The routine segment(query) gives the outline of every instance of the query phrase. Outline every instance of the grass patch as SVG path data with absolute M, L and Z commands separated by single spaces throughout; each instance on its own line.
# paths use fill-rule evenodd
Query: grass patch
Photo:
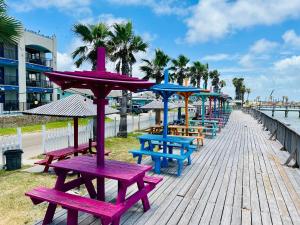
M 50 129 L 61 128 L 66 127 L 69 122 L 73 125 L 73 120 L 71 119 L 69 120 L 54 121 L 52 122 L 46 123 L 46 129 Z M 30 125 L 21 127 L 22 133 L 25 133 L 38 132 L 42 130 L 42 125 L 44 124 L 33 124 L 35 125 Z M 0 136 L 7 135 L 12 135 L 16 134 L 17 130 L 17 128 L 0 128 Z M 80 118 L 79 121 L 79 125 L 87 125 L 90 118 Z M 112 122 L 113 120 L 107 117 L 105 118 L 105 122 Z
M 35 221 L 42 219 L 45 213 L 48 204 L 33 205 L 30 199 L 24 195 L 25 192 L 39 186 L 50 187 L 54 187 L 56 176 L 51 174 L 35 174 L 24 172 L 20 170 L 14 171 L 8 171 L 0 170 L 0 185 L 1 189 L 0 196 L 0 224 L 18 225 L 21 224 L 31 224 Z M 110 150 L 111 152 L 109 159 L 131 162 L 135 162 L 131 154 L 127 151 L 133 149 L 138 149 L 140 146 L 137 136 L 141 135 L 141 133 L 130 133 L 127 138 L 106 138 L 106 149 Z M 81 188 L 81 193 L 85 193 L 85 189 Z M 72 179 L 73 177 L 68 176 L 68 179 Z M 41 154 L 39 158 L 44 157 Z
M 47 206 L 46 204 L 42 204 L 34 206 L 29 198 L 24 195 L 25 192 L 30 190 L 35 187 L 42 186 L 49 187 L 53 187 L 56 179 L 56 175 L 42 174 L 32 174 L 20 171 L 6 171 L 0 173 L 0 185 L 2 190 L 0 193 L 0 209 L 1 213 L 0 218 L 1 224 L 9 224 L 13 225 L 22 224 L 32 224 L 35 220 L 39 218 L 43 218 Z
M 132 154 L 127 153 L 130 150 L 137 149 L 141 148 L 138 140 L 137 137 L 141 135 L 141 133 L 130 133 L 127 138 L 120 138 L 116 137 L 112 138 L 106 138 L 105 141 L 105 146 L 106 150 L 110 150 L 111 152 L 108 159 L 112 159 L 121 161 L 132 162 L 136 162 L 136 159 L 133 159 Z

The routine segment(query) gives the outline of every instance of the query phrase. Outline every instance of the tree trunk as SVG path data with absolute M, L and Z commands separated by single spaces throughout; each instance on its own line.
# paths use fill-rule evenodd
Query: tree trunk
M 119 131 L 117 135 L 118 137 L 122 137 L 127 138 L 127 115 L 128 97 L 128 91 L 124 91 L 123 89 L 122 94 L 121 103 L 120 118 Z M 127 75 L 129 75 L 130 69 L 127 61 L 125 60 L 127 59 L 122 59 L 122 74 Z
M 161 123 L 161 110 L 160 109 L 156 109 L 155 112 L 155 118 L 156 124 L 160 125 Z
M 205 80 L 204 87 L 204 89 L 207 89 L 207 86 L 208 80 Z
M 127 91 L 122 91 L 121 105 L 120 112 L 120 118 L 119 131 L 117 135 L 118 137 L 122 137 L 126 138 L 127 136 Z

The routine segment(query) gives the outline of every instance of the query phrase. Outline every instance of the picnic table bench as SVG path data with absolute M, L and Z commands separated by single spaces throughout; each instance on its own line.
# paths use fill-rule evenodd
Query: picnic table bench
M 184 159 L 188 159 L 188 165 L 192 164 L 191 163 L 191 160 L 190 155 L 191 155 L 193 151 L 190 150 L 186 152 L 186 153 L 182 155 L 169 153 L 158 152 L 154 151 L 140 150 L 131 150 L 128 152 L 132 153 L 134 158 L 137 157 L 138 157 L 138 164 L 140 164 L 142 159 L 142 156 L 145 155 L 151 156 L 151 157 L 155 164 L 154 167 L 154 172 L 158 174 L 160 174 L 161 168 L 161 160 L 164 158 L 173 159 L 177 160 L 178 165 L 177 170 L 177 175 L 180 176 L 182 171 Z
M 180 136 L 189 137 L 191 136 L 195 138 L 197 142 L 197 147 L 199 147 L 200 141 L 202 146 L 204 145 L 204 140 L 205 136 L 203 133 L 203 131 L 205 128 L 201 126 L 190 126 L 188 127 L 180 125 L 169 125 L 168 128 L 169 128 L 169 132 L 171 136 Z
M 60 205 L 67 210 L 67 225 L 78 225 L 78 211 L 86 212 L 100 218 L 102 224 L 106 225 L 111 224 L 118 225 L 120 221 L 120 216 L 141 199 L 145 211 L 149 210 L 150 206 L 147 194 L 155 188 L 158 183 L 162 181 L 162 177 L 146 176 L 145 172 L 151 170 L 151 166 L 133 164 L 110 160 L 106 160 L 104 167 L 96 167 L 96 157 L 86 156 L 79 156 L 74 158 L 57 162 L 51 165 L 58 176 L 54 189 L 44 188 L 36 188 L 24 194 L 30 197 L 34 204 L 38 204 L 45 201 L 49 203 L 43 224 L 51 224 L 57 205 Z M 97 186 L 104 184 L 105 178 L 118 180 L 118 191 L 115 204 L 111 203 L 105 202 L 105 186 L 96 193 L 92 180 L 97 178 Z M 71 194 L 65 192 L 83 184 L 86 186 L 90 198 Z M 79 172 L 80 177 L 70 181 L 66 182 L 66 176 L 69 171 Z M 136 183 L 139 189 L 129 197 L 126 198 L 127 188 Z
M 92 147 L 96 147 L 96 142 L 88 142 L 90 143 L 86 143 L 78 145 L 78 147 L 76 148 L 72 146 L 65 148 L 48 152 L 44 155 L 46 155 L 45 159 L 40 160 L 34 163 L 36 164 L 45 166 L 43 172 L 48 172 L 49 170 L 50 165 L 54 160 L 58 160 L 58 161 L 66 159 L 70 157 L 71 155 L 78 156 L 79 152 L 81 154 L 87 154 L 88 152 L 92 154 L 96 154 L 93 152 L 92 151 Z M 108 151 L 104 154 L 108 155 L 109 153 L 109 151 Z
M 166 138 L 164 138 L 160 135 L 153 135 L 149 134 L 147 135 L 143 135 L 138 137 L 142 147 L 138 150 L 132 150 L 128 151 L 135 157 L 133 158 L 138 157 L 137 162 L 139 164 L 141 164 L 143 155 L 150 156 L 154 162 L 154 172 L 159 174 L 162 167 L 167 167 L 167 159 L 171 161 L 172 159 L 177 160 L 178 167 L 177 168 L 177 175 L 180 176 L 182 172 L 183 166 L 183 162 L 187 159 L 189 166 L 191 163 L 191 156 L 192 152 L 196 150 L 196 146 L 192 144 L 195 138 L 193 137 L 187 137 L 169 136 Z M 165 144 L 168 149 L 168 152 L 154 151 L 155 146 L 162 146 Z M 179 148 L 181 154 L 174 154 L 173 148 Z M 148 146 L 144 145 L 148 142 Z

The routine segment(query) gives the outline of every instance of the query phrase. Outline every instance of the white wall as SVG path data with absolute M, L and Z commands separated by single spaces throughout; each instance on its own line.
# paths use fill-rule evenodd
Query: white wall
M 25 104 L 27 100 L 26 97 L 26 64 L 25 60 L 26 56 L 25 51 L 25 41 L 24 32 L 23 34 L 19 41 L 18 48 L 18 71 L 19 75 L 18 79 L 19 85 L 19 110 L 24 111 L 22 110 L 26 110 L 26 104 Z
M 26 108 L 26 100 L 27 102 L 26 95 L 26 54 L 25 49 L 26 45 L 38 45 L 43 47 L 51 51 L 52 55 L 52 65 L 54 70 L 56 70 L 57 66 L 57 44 L 56 37 L 54 36 L 50 37 L 46 37 L 32 32 L 26 31 L 24 31 L 22 36 L 19 41 L 18 48 L 18 59 L 19 63 L 18 67 L 19 75 L 19 94 L 20 110 L 25 110 L 24 105 Z M 54 86 L 53 96 L 53 100 L 56 100 L 57 95 L 57 91 Z

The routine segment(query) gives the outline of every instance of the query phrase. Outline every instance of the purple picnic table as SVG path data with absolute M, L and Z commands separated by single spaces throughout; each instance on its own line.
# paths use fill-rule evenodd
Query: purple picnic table
M 150 207 L 147 195 L 152 189 L 151 186 L 144 184 L 145 173 L 153 168 L 147 165 L 141 165 L 118 161 L 110 160 L 105 160 L 105 167 L 97 167 L 95 157 L 87 156 L 79 156 L 71 159 L 57 162 L 50 165 L 54 169 L 57 176 L 57 180 L 54 189 L 56 190 L 65 192 L 81 185 L 85 185 L 89 194 L 90 198 L 96 198 L 100 201 L 105 201 L 105 197 L 102 192 L 97 193 L 91 180 L 97 179 L 97 184 L 99 181 L 104 183 L 104 178 L 116 180 L 118 181 L 118 190 L 116 198 L 116 205 L 121 204 L 124 211 L 125 211 L 131 207 L 140 200 L 142 200 L 144 211 L 147 211 Z M 44 221 L 45 224 L 49 223 L 52 221 L 57 204 L 49 204 Z M 129 186 L 134 184 L 137 184 L 139 190 L 126 199 L 126 192 Z M 81 174 L 79 178 L 66 182 L 67 173 L 71 171 Z
M 151 170 L 151 166 L 140 165 L 123 162 L 108 160 L 104 158 L 105 153 L 104 149 L 105 137 L 105 106 L 108 102 L 106 98 L 110 91 L 115 90 L 129 90 L 133 92 L 151 87 L 153 83 L 147 81 L 121 74 L 107 72 L 105 68 L 105 48 L 98 48 L 97 55 L 97 71 L 55 71 L 44 73 L 51 81 L 55 83 L 64 90 L 70 88 L 89 89 L 93 92 L 95 97 L 94 102 L 97 106 L 97 149 L 96 157 L 82 156 L 58 162 L 51 164 L 58 176 L 54 189 L 49 190 L 44 188 L 36 189 L 26 193 L 32 200 L 35 205 L 48 200 L 49 204 L 43 224 L 47 224 L 51 222 L 57 205 L 61 205 L 68 210 L 67 223 L 69 225 L 77 224 L 78 215 L 78 211 L 90 213 L 96 216 L 100 217 L 102 223 L 107 224 L 111 223 L 118 224 L 122 214 L 140 200 L 142 200 L 144 211 L 148 210 L 150 207 L 147 195 L 162 179 L 161 177 L 151 177 L 144 175 L 147 171 Z M 116 204 L 112 204 L 105 202 L 105 178 L 118 180 L 118 193 L 116 199 Z M 81 185 L 85 185 L 91 198 L 72 195 L 65 192 Z M 138 187 L 138 191 L 126 199 L 126 191 L 128 187 L 136 183 Z M 79 173 L 80 177 L 70 181 L 66 182 L 66 177 L 69 171 L 73 171 Z M 96 179 L 96 189 L 91 181 Z

